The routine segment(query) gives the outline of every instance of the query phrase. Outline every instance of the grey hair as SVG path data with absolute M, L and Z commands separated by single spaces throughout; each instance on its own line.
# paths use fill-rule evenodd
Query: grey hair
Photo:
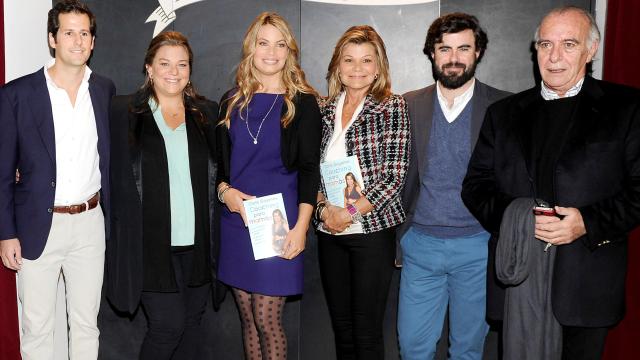
M 592 14 L 584 9 L 576 6 L 563 6 L 554 9 L 548 12 L 542 19 L 536 29 L 534 36 L 534 40 L 536 45 L 540 39 L 539 33 L 542 22 L 548 17 L 552 15 L 558 15 L 563 14 L 567 12 L 573 11 L 577 12 L 587 18 L 590 28 L 587 47 L 590 48 L 594 43 L 594 42 L 599 44 L 601 37 L 600 31 L 596 22 Z

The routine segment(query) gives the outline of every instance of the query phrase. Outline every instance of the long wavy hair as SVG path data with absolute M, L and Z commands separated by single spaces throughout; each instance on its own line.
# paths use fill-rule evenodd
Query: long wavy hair
M 274 12 L 264 12 L 257 16 L 248 29 L 243 40 L 242 59 L 238 65 L 235 79 L 236 91 L 228 98 L 222 101 L 228 101 L 226 114 L 220 123 L 228 124 L 233 110 L 244 111 L 261 85 L 258 79 L 257 70 L 253 63 L 257 38 L 260 28 L 265 25 L 271 25 L 280 31 L 289 50 L 282 73 L 282 83 L 285 88 L 284 99 L 287 113 L 281 118 L 281 125 L 286 128 L 292 120 L 296 111 L 293 100 L 297 93 L 318 94 L 308 83 L 304 73 L 299 64 L 299 49 L 288 23 L 278 14 Z
M 381 101 L 391 95 L 391 80 L 389 72 L 389 64 L 385 46 L 383 41 L 375 29 L 367 25 L 351 26 L 340 38 L 335 47 L 328 69 L 326 79 L 328 83 L 328 100 L 332 101 L 341 93 L 344 87 L 340 79 L 339 70 L 340 63 L 345 46 L 349 44 L 371 44 L 375 50 L 376 55 L 375 59 L 378 70 L 378 76 L 370 86 L 369 92 L 377 101 Z
M 348 184 L 347 180 L 349 177 L 353 180 L 354 188 L 358 188 L 362 189 L 362 187 L 358 180 L 357 180 L 355 176 L 352 172 L 349 172 L 345 174 L 345 192 L 348 188 Z
M 137 101 L 134 103 L 131 111 L 135 113 L 141 113 L 146 111 L 149 99 L 153 99 L 158 105 L 159 102 L 151 79 L 146 69 L 147 65 L 151 66 L 159 49 L 165 46 L 178 46 L 182 47 L 187 51 L 188 55 L 189 70 L 190 74 L 193 72 L 193 52 L 187 38 L 182 33 L 174 31 L 167 31 L 159 34 L 152 39 L 145 54 L 143 69 L 143 74 L 145 74 L 145 81 L 138 91 Z M 197 120 L 202 123 L 206 123 L 207 120 L 197 105 L 197 102 L 206 99 L 198 93 L 190 80 L 183 90 L 183 104 L 187 110 L 197 115 Z

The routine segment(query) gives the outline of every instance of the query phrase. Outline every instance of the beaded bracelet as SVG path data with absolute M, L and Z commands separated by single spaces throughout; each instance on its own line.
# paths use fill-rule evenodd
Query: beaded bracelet
M 321 222 L 323 222 L 322 217 L 322 216 L 324 212 L 327 208 L 325 204 L 323 204 L 322 208 L 319 213 L 318 218 L 317 220 Z
M 222 189 L 218 191 L 218 200 L 222 203 L 224 204 L 225 203 L 224 199 L 224 195 L 228 190 L 232 188 L 232 186 L 228 184 L 227 185 L 227 186 Z
M 317 221 L 321 222 L 322 221 L 321 217 L 322 213 L 326 208 L 326 201 L 324 200 L 320 200 L 316 205 L 315 211 L 314 213 L 314 217 Z
M 348 204 L 346 208 L 350 215 L 354 223 L 362 223 L 364 220 L 363 216 L 353 204 Z

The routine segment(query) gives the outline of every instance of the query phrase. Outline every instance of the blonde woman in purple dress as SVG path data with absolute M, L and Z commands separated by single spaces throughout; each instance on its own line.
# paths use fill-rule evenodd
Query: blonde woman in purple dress
M 219 199 L 227 206 L 221 215 L 221 243 L 218 273 L 219 279 L 231 287 L 239 310 L 242 324 L 245 355 L 247 359 L 285 359 L 287 354 L 287 342 L 281 323 L 283 307 L 287 296 L 301 294 L 303 261 L 301 254 L 305 247 L 306 235 L 315 202 L 319 177 L 319 157 L 321 126 L 319 109 L 315 97 L 316 93 L 307 83 L 298 63 L 298 48 L 289 26 L 283 18 L 275 13 L 262 13 L 251 24 L 244 39 L 242 59 L 237 68 L 236 87 L 225 94 L 221 101 L 221 116 L 218 134 L 221 155 L 218 188 Z M 244 200 L 278 193 L 282 194 L 287 218 L 293 227 L 286 233 L 281 256 L 258 260 L 254 260 L 243 204 Z

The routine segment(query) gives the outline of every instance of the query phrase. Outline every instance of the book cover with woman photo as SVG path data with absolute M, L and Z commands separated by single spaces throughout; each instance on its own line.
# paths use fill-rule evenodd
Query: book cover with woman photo
M 362 191 L 364 190 L 360 168 L 356 156 L 349 156 L 337 160 L 325 162 L 321 164 L 321 174 L 323 183 L 327 194 L 327 198 L 330 203 L 338 206 L 345 207 L 349 204 L 355 203 L 362 195 Z
M 282 194 L 278 193 L 249 200 L 243 202 L 246 214 L 249 231 L 255 260 L 258 260 L 281 255 L 282 253 L 286 237 L 289 231 L 289 227 L 283 200 Z

